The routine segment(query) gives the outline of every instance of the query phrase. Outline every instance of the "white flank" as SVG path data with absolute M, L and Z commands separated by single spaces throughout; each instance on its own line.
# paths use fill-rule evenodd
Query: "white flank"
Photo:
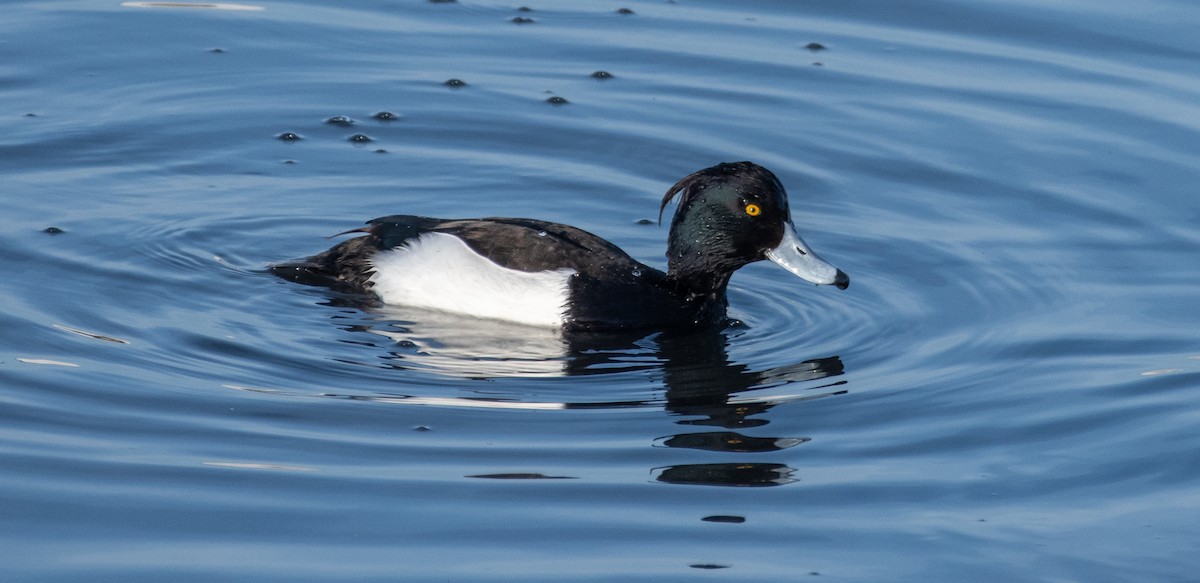
M 426 233 L 406 245 L 378 253 L 373 260 L 372 289 L 385 303 L 432 309 L 537 326 L 559 327 L 563 324 L 568 291 L 568 279 L 575 271 L 566 268 L 553 271 L 525 272 L 502 267 L 477 254 L 457 237 L 442 233 Z

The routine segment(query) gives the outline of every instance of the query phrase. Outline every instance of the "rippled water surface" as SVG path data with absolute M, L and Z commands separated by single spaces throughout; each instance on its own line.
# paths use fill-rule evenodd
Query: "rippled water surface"
M 402 1 L 367 3 L 294 2 L 194 7 L 95 1 L 7 2 L 0 45 L 0 468 L 0 578 L 6 581 L 898 581 L 1192 581 L 1200 568 L 1200 176 L 1200 7 L 1193 2 L 716 2 L 711 0 L 507 3 Z M 731 313 L 745 324 L 722 331 L 573 337 L 410 310 L 365 308 L 331 292 L 275 279 L 264 268 L 327 248 L 326 237 L 385 214 L 534 217 L 574 224 L 610 239 L 644 262 L 662 267 L 665 230 L 654 223 L 664 190 L 691 170 L 746 158 L 771 168 L 789 189 L 795 221 L 809 243 L 854 279 L 848 291 L 811 287 L 770 263 L 743 268 L 730 285 Z

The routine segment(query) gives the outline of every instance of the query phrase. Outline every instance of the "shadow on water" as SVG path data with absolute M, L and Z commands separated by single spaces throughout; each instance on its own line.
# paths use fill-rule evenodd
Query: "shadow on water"
M 723 329 L 621 333 L 578 333 L 564 336 L 551 330 L 394 307 L 369 309 L 378 320 L 338 325 L 347 331 L 385 337 L 391 342 L 381 357 L 384 368 L 477 380 L 615 375 L 661 378 L 663 393 L 630 399 L 593 401 L 553 401 L 521 398 L 471 397 L 413 394 L 324 394 L 328 397 L 394 404 L 526 410 L 601 410 L 660 407 L 679 419 L 674 422 L 691 430 L 654 439 L 655 447 L 713 451 L 740 455 L 779 451 L 809 442 L 807 437 L 748 436 L 739 431 L 769 424 L 763 415 L 778 405 L 845 394 L 844 365 L 838 356 L 810 358 L 763 370 L 752 370 L 748 365 L 731 361 L 728 352 L 731 339 L 744 325 Z M 677 465 L 653 469 L 655 481 L 674 484 L 735 486 L 775 486 L 796 481 L 793 469 L 781 463 L 736 462 Z M 522 476 L 505 475 L 480 477 L 514 479 Z M 378 346 L 376 342 L 364 339 L 360 344 Z

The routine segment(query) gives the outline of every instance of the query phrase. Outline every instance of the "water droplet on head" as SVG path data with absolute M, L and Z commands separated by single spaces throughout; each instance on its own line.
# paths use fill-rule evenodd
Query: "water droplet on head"
M 642 273 L 640 269 L 635 268 L 631 273 L 634 277 L 639 277 L 643 274 Z
M 546 100 L 546 102 L 555 105 L 564 105 L 569 103 L 568 100 L 560 96 L 552 96 Z
M 464 87 L 468 84 L 464 81 L 456 78 L 452 78 L 444 82 L 444 86 L 445 85 L 449 87 L 456 88 Z
M 397 114 L 387 111 L 382 111 L 375 113 L 372 117 L 377 120 L 386 121 L 395 121 L 399 119 L 399 117 Z
M 294 132 L 284 132 L 277 135 L 276 138 L 282 141 L 297 141 L 303 139 L 300 135 Z
M 325 122 L 326 124 L 342 126 L 350 126 L 354 125 L 355 121 L 347 116 L 338 115 L 326 119 Z
M 544 230 L 540 230 L 537 232 L 537 236 L 540 237 L 545 237 L 547 236 L 547 232 Z
M 592 73 L 590 77 L 601 80 L 605 80 L 613 78 L 612 74 L 607 71 L 599 70 Z
M 347 138 L 348 141 L 355 143 L 367 143 L 373 141 L 370 137 L 360 133 L 361 134 L 354 134 Z

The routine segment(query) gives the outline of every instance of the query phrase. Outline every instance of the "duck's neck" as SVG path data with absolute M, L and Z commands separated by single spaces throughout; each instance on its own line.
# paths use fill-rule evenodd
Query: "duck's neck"
M 683 272 L 673 269 L 666 274 L 665 283 L 684 301 L 685 311 L 696 325 L 717 324 L 725 321 L 728 304 L 726 290 L 730 278 L 729 274 L 713 276 L 713 274 L 694 272 Z
M 690 303 L 711 305 L 722 312 L 727 304 L 726 292 L 733 270 L 694 259 L 690 261 L 677 261 L 673 256 L 669 261 L 666 279 L 685 300 Z
M 725 291 L 733 272 L 744 265 L 744 260 L 719 252 L 728 247 L 723 240 L 713 240 L 710 234 L 692 234 L 686 229 L 673 228 L 668 241 L 667 257 L 668 261 L 667 277 L 675 282 L 681 291 L 700 294 L 714 294 L 720 298 L 724 297 Z

